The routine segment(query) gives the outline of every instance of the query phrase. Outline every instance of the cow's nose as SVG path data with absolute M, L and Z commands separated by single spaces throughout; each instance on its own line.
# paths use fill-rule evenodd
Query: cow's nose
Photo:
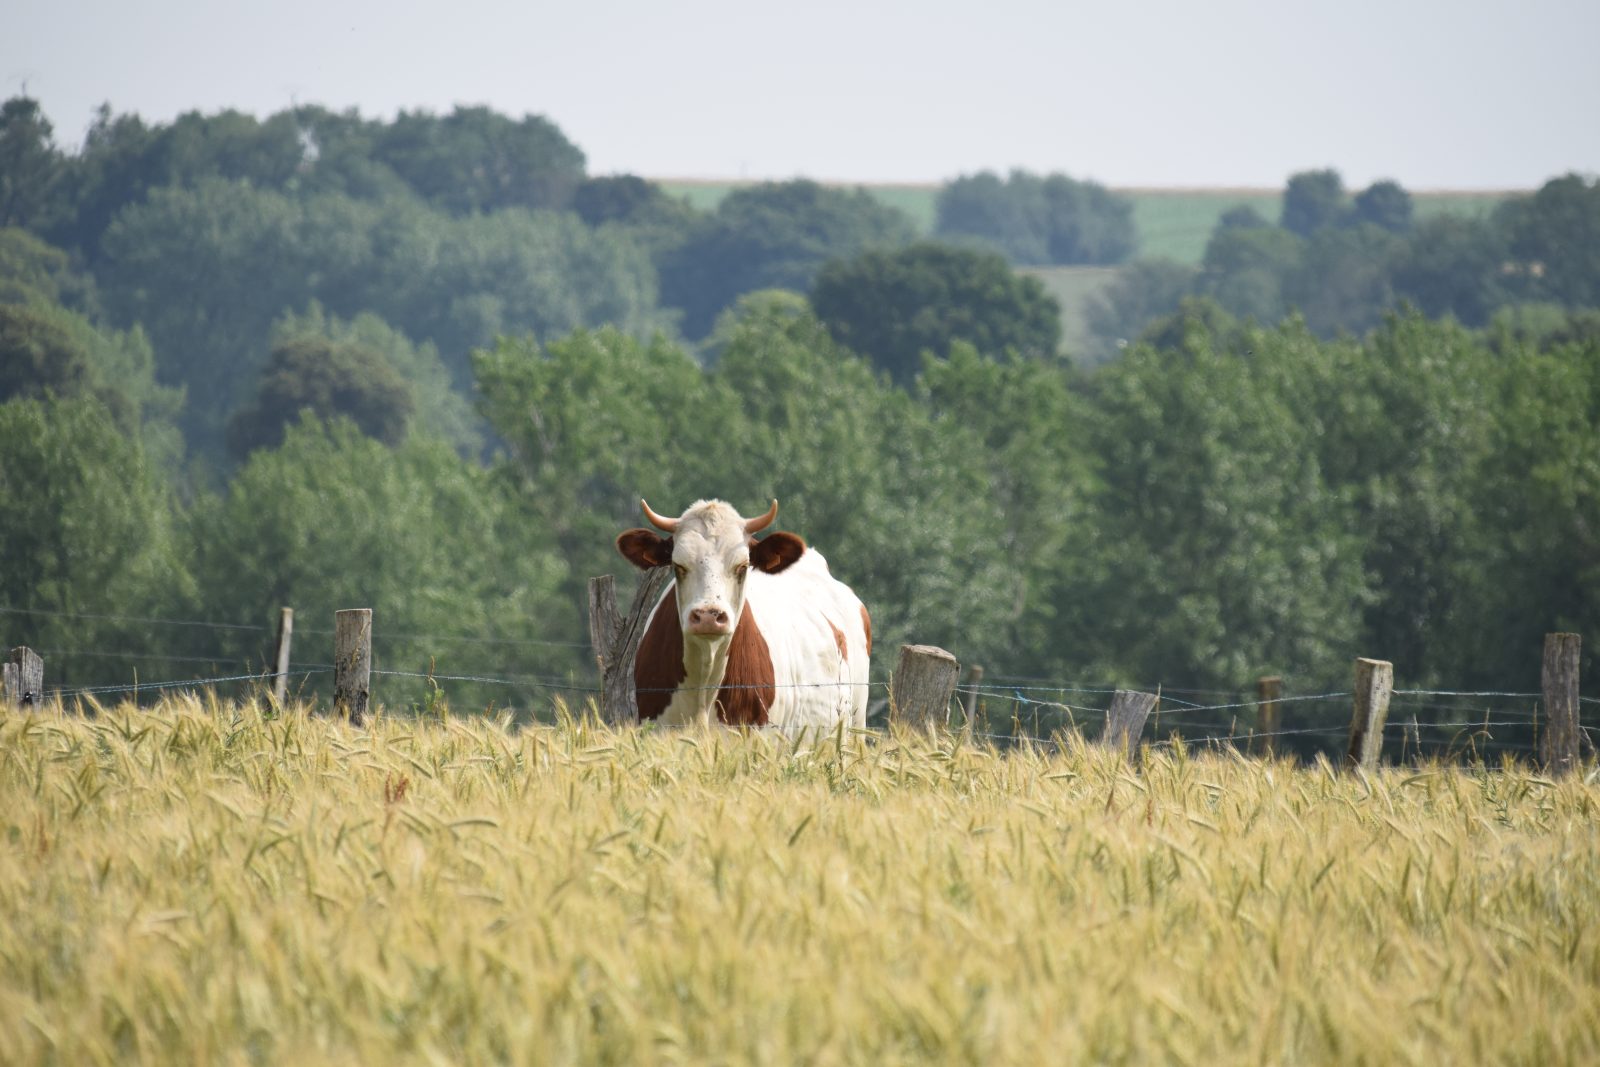
M 730 628 L 730 618 L 725 610 L 713 607 L 691 609 L 689 616 L 689 628 L 692 633 L 703 634 L 715 634 L 726 633 Z

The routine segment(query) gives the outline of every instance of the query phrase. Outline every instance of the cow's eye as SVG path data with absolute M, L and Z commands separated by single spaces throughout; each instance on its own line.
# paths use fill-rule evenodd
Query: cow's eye
M 679 564 L 674 564 L 674 569 L 677 580 L 681 580 L 686 577 L 688 571 L 686 566 Z
M 741 563 L 736 568 L 735 572 L 737 579 L 742 581 L 746 578 L 749 568 L 749 563 Z

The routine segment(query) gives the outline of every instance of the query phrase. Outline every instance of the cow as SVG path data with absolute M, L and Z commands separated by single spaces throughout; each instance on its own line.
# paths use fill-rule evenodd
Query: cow
M 660 516 L 641 500 L 646 519 L 667 537 L 645 528 L 627 530 L 616 539 L 618 552 L 640 569 L 671 566 L 674 578 L 653 609 L 638 649 L 634 673 L 640 719 L 675 725 L 777 726 L 787 731 L 865 725 L 871 633 L 868 611 L 848 586 L 832 577 L 824 557 L 793 533 L 781 531 L 756 539 L 777 517 L 777 501 L 760 517 L 744 520 L 730 504 L 717 500 L 699 500 L 678 518 Z

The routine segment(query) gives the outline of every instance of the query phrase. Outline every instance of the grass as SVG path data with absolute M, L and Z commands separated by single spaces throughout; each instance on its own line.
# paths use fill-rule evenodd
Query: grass
M 1277 221 L 1281 210 L 1281 189 L 1117 189 L 1113 191 L 1131 200 L 1139 239 L 1138 256 L 1164 257 L 1193 265 L 1200 263 L 1208 238 L 1222 214 L 1237 206 L 1252 206 L 1270 221 Z M 1510 194 L 1497 192 L 1413 191 L 1413 196 L 1418 219 L 1448 212 L 1471 215 L 1484 215 Z M 876 197 L 909 213 L 923 233 L 932 233 L 935 220 L 935 203 L 940 187 L 936 184 L 865 185 Z M 749 182 L 671 180 L 660 182 L 670 194 L 687 197 L 699 210 L 711 210 L 731 190 Z
M 1063 332 L 1062 347 L 1070 356 L 1081 360 L 1093 349 L 1095 342 L 1089 326 L 1088 313 L 1092 300 L 1114 283 L 1118 275 L 1116 267 L 1084 267 L 1054 266 L 1018 268 L 1019 273 L 1037 278 L 1060 303 Z
M 0 1062 L 901 1063 L 1585 1063 L 1600 1057 L 1600 788 L 1578 776 L 1552 783 L 1520 767 L 1388 769 L 1372 777 L 1167 750 L 1136 771 L 1103 749 L 994 749 L 907 737 L 837 737 L 808 748 L 765 735 L 611 731 L 584 723 L 514 729 L 504 720 L 378 718 L 369 730 L 193 696 L 148 709 L 106 708 L 95 719 L 0 712 Z

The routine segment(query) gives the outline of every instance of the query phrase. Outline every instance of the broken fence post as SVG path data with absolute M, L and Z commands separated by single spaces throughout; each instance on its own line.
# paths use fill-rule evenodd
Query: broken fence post
M 1112 701 L 1108 709 L 1105 725 L 1101 738 L 1101 744 L 1121 750 L 1130 760 L 1137 754 L 1140 739 L 1146 720 L 1157 703 L 1157 695 L 1152 693 L 1119 689 L 1115 691 Z
M 897 667 L 891 680 L 890 695 L 891 722 L 918 729 L 932 729 L 947 725 L 950 703 L 959 675 L 959 665 L 953 654 L 936 646 L 904 645 L 901 649 Z
M 672 574 L 669 567 L 656 567 L 643 572 L 627 617 L 620 616 L 616 605 L 615 582 L 611 574 L 589 578 L 589 628 L 591 643 L 601 678 L 600 714 L 603 720 L 614 726 L 638 722 L 637 695 L 635 688 L 634 669 L 637 653 L 648 619 Z
M 1258 704 L 1256 727 L 1258 736 L 1257 751 L 1269 757 L 1275 752 L 1276 738 L 1280 728 L 1280 700 L 1282 693 L 1282 676 L 1262 676 L 1257 682 Z
M 0 683 L 4 690 L 4 699 L 7 706 L 18 709 L 37 710 L 43 704 L 43 660 L 36 652 L 25 646 L 11 648 L 8 659 L 0 670 Z
M 1544 640 L 1542 663 L 1542 688 L 1545 712 L 1545 723 L 1539 739 L 1539 756 L 1542 767 L 1552 776 L 1566 775 L 1579 765 L 1579 669 L 1581 650 L 1581 635 L 1574 633 L 1547 633 Z
M 363 726 L 370 700 L 372 609 L 346 609 L 336 611 L 334 643 L 335 686 L 334 705 L 336 714 L 347 719 L 352 726 Z
M 288 606 L 280 609 L 280 623 L 278 633 L 275 660 L 275 670 L 273 690 L 273 698 L 276 706 L 282 708 L 285 704 L 287 692 L 287 674 L 289 669 L 294 610 Z
M 1358 657 L 1355 662 L 1353 709 L 1348 748 L 1345 760 L 1346 767 L 1372 771 L 1377 767 L 1383 745 L 1383 732 L 1393 688 L 1393 666 L 1391 662 Z

